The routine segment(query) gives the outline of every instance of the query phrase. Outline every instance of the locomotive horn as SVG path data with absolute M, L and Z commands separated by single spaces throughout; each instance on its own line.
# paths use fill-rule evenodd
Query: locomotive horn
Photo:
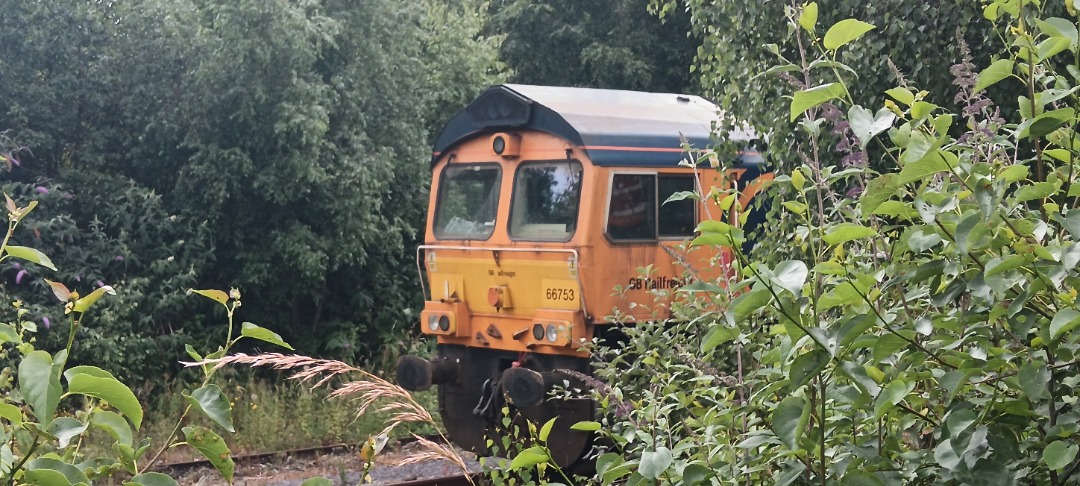
M 513 405 L 519 408 L 527 408 L 540 405 L 543 401 L 547 393 L 556 381 L 551 373 L 540 373 L 530 369 L 519 367 L 513 367 L 505 370 L 502 374 L 501 383 L 503 390 L 507 395 Z
M 396 365 L 396 376 L 398 384 L 403 388 L 410 391 L 423 391 L 428 389 L 433 385 L 445 383 L 457 379 L 457 364 L 445 359 L 430 361 L 413 355 L 405 355 L 398 358 Z

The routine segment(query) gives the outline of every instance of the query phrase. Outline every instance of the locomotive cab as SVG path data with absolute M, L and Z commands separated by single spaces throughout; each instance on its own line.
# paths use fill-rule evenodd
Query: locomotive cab
M 769 175 L 762 175 L 761 158 L 744 150 L 741 165 L 727 172 L 688 164 L 683 142 L 702 149 L 712 145 L 709 134 L 718 117 L 717 107 L 702 98 L 686 95 L 503 84 L 489 89 L 452 118 L 435 143 L 432 161 L 433 176 L 424 244 L 418 250 L 418 265 L 425 288 L 425 305 L 421 317 L 421 331 L 437 339 L 437 356 L 430 360 L 410 355 L 398 360 L 398 384 L 413 391 L 438 385 L 439 406 L 449 437 L 463 447 L 483 453 L 489 437 L 498 436 L 504 402 L 537 424 L 559 416 L 552 431 L 554 459 L 562 466 L 579 460 L 589 447 L 589 434 L 571 429 L 572 424 L 593 418 L 594 404 L 589 398 L 548 399 L 548 392 L 557 384 L 587 390 L 588 344 L 613 323 L 662 318 L 650 305 L 657 294 L 670 294 L 694 278 L 716 278 L 724 273 L 724 258 L 710 248 L 687 248 L 699 221 L 728 217 L 712 200 L 682 197 L 689 193 L 740 184 L 743 208 Z

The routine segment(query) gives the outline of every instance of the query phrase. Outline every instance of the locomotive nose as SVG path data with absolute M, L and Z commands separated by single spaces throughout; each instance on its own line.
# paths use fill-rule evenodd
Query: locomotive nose
M 448 382 L 457 379 L 457 364 L 446 359 L 440 359 L 433 361 L 410 355 L 404 355 L 399 358 L 396 364 L 396 377 L 398 384 L 403 388 L 410 391 L 423 391 L 428 389 L 432 386 Z

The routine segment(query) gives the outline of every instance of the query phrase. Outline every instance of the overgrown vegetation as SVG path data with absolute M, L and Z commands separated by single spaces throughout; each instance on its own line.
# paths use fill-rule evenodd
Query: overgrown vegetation
M 977 67 L 962 35 L 951 36 L 959 51 L 955 61 L 932 69 L 952 75 L 950 94 L 939 83 L 929 92 L 903 77 L 886 90 L 863 92 L 855 81 L 863 66 L 842 54 L 874 39 L 883 26 L 851 18 L 823 24 L 817 3 L 786 7 L 790 47 L 769 49 L 778 66 L 762 76 L 785 73 L 794 90 L 782 112 L 794 125 L 796 161 L 776 182 L 786 190 L 778 215 L 792 222 L 783 251 L 769 262 L 738 255 L 738 282 L 722 286 L 700 283 L 683 290 L 677 327 L 656 323 L 630 329 L 631 341 L 616 360 L 597 369 L 597 397 L 607 410 L 604 422 L 580 426 L 598 429 L 616 444 L 599 457 L 594 481 L 601 484 L 1074 484 L 1080 467 L 1076 429 L 1080 311 L 1077 307 L 1080 219 L 1077 185 L 1080 65 L 1076 6 L 1069 2 L 1059 18 L 1033 0 L 993 0 L 980 12 L 999 32 L 1003 44 L 992 62 Z M 746 235 L 728 221 L 702 223 L 695 244 L 739 247 Z M 956 99 L 957 111 L 931 100 Z
M 37 199 L 46 204 L 32 231 L 17 236 L 22 244 L 34 243 L 53 258 L 66 281 L 115 285 L 121 294 L 95 317 L 84 338 L 89 345 L 72 351 L 73 363 L 93 363 L 139 386 L 176 372 L 174 361 L 155 359 L 159 352 L 176 356 L 184 342 L 220 343 L 219 312 L 195 305 L 182 294 L 186 288 L 243 288 L 250 295 L 244 318 L 262 323 L 307 352 L 359 362 L 413 326 L 418 299 L 415 252 L 425 211 L 430 140 L 445 120 L 480 90 L 503 79 L 503 67 L 496 59 L 497 39 L 479 35 L 483 18 L 480 1 L 368 2 L 312 1 L 115 1 L 62 0 L 55 2 L 12 1 L 0 3 L 0 130 L 16 148 L 10 163 L 19 165 L 1 188 L 21 200 Z M 64 337 L 48 328 L 60 317 L 38 290 L 42 268 L 5 266 L 0 301 L 21 296 L 50 347 Z
M 157 452 L 147 457 L 153 443 L 139 434 L 144 418 L 143 406 L 131 389 L 103 368 L 89 365 L 73 365 L 68 361 L 80 330 L 87 328 L 88 311 L 103 297 L 116 294 L 111 286 L 100 284 L 83 295 L 61 282 L 43 279 L 46 287 L 62 306 L 64 319 L 56 325 L 66 324 L 66 342 L 55 352 L 37 346 L 38 324 L 28 319 L 29 310 L 18 300 L 12 302 L 13 314 L 0 324 L 0 356 L 6 365 L 0 368 L 0 390 L 4 392 L 0 407 L 0 480 L 5 484 L 46 484 L 55 485 L 88 484 L 92 481 L 126 474 L 134 484 L 177 484 L 171 478 L 151 470 L 165 451 L 180 444 L 191 446 L 210 461 L 230 483 L 235 469 L 226 443 L 211 427 L 184 424 L 195 411 L 226 431 L 234 432 L 231 401 L 212 381 L 216 369 L 203 367 L 204 381 L 195 389 L 181 393 L 188 403 L 169 432 L 157 446 Z M 289 348 L 275 333 L 246 321 L 237 327 L 233 312 L 240 307 L 240 294 L 235 289 L 228 293 L 217 290 L 190 290 L 223 305 L 228 320 L 226 341 L 208 354 L 212 358 L 225 356 L 241 339 L 251 339 Z M 38 249 L 11 244 L 13 234 L 39 204 L 35 200 L 22 207 L 5 194 L 7 225 L 0 247 L 0 262 L 20 261 L 56 271 L 51 259 Z M 82 446 L 91 432 L 111 445 L 91 456 Z M 195 359 L 203 359 L 189 344 L 185 350 Z

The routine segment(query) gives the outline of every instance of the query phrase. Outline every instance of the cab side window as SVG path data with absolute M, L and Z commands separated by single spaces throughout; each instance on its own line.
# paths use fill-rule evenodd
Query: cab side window
M 695 190 L 693 175 L 614 174 L 612 180 L 607 219 L 607 236 L 613 240 L 633 241 L 638 240 L 655 240 L 659 238 L 681 238 L 693 235 L 697 220 L 695 200 L 689 198 L 665 203 L 672 195 L 682 192 L 689 192 Z
M 685 192 L 693 192 L 695 188 L 693 176 L 685 175 L 658 175 L 658 182 L 659 191 L 658 195 L 659 215 L 658 221 L 660 237 L 686 237 L 693 236 L 696 225 L 696 203 L 694 199 L 688 198 L 668 202 L 669 198 L 675 194 Z
M 655 202 L 655 175 L 649 174 L 615 174 L 613 177 L 609 204 L 607 233 L 612 239 L 623 240 L 632 240 L 655 239 L 656 235 L 655 220 L 656 207 Z

